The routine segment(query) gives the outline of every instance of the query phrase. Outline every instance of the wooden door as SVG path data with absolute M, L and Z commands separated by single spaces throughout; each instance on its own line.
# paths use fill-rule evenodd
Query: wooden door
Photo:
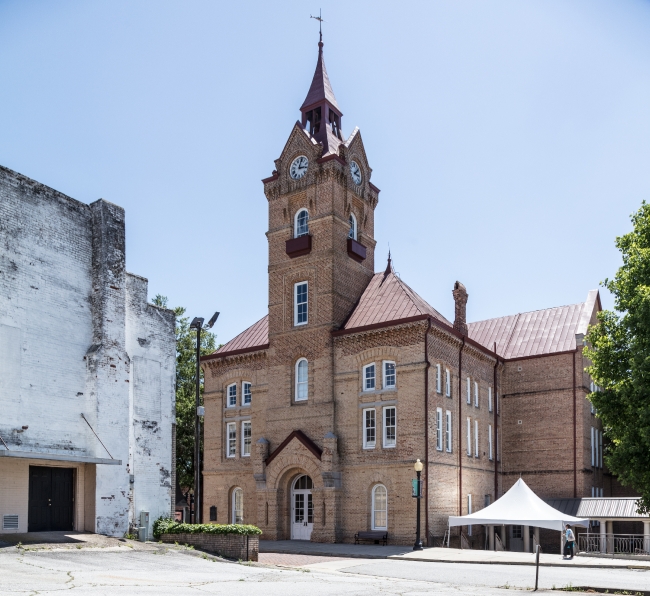
M 59 468 L 39 466 L 29 466 L 28 527 L 28 532 L 49 531 L 68 531 L 73 529 L 73 505 L 74 501 L 73 484 L 73 468 Z

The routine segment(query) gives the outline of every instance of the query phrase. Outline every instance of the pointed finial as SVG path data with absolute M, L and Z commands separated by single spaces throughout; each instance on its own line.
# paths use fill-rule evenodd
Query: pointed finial
M 387 262 L 387 266 L 385 271 L 385 275 L 387 275 L 392 272 L 392 262 L 391 258 L 390 247 L 389 249 Z

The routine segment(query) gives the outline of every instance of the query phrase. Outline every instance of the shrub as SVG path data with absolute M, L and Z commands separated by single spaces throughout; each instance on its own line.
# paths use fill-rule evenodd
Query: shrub
M 172 518 L 159 517 L 153 524 L 153 532 L 154 538 L 159 539 L 162 534 L 179 534 L 183 533 L 196 534 L 203 533 L 212 534 L 262 535 L 262 532 L 259 528 L 253 525 L 235 524 L 191 524 L 175 522 Z

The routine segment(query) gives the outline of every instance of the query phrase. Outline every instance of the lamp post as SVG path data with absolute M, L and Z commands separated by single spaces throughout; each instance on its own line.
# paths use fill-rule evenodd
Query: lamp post
M 200 419 L 204 414 L 204 409 L 200 404 L 200 361 L 201 329 L 211 329 L 220 314 L 216 311 L 206 326 L 203 325 L 204 319 L 201 317 L 195 317 L 189 327 L 196 330 L 196 367 L 195 400 L 196 409 L 195 416 L 195 427 L 194 488 L 194 523 L 201 523 L 202 517 L 201 478 L 200 465 L 201 461 L 200 450 Z
M 414 465 L 414 469 L 417 475 L 416 486 L 416 490 L 414 496 L 417 500 L 417 513 L 416 534 L 416 538 L 413 550 L 423 550 L 422 542 L 420 536 L 420 503 L 422 494 L 421 487 L 421 472 L 423 468 L 423 464 L 418 458 Z

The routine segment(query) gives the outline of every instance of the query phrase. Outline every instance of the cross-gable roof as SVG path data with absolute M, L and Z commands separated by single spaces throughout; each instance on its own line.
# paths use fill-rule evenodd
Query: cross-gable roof
M 394 273 L 390 260 L 385 272 L 375 274 L 360 299 L 358 304 L 343 327 L 347 330 L 425 315 L 429 315 L 452 327 L 451 323 L 442 315 L 432 307 Z
M 214 357 L 218 357 L 268 348 L 269 341 L 268 336 L 268 314 L 218 349 L 212 354 L 201 359 Z

